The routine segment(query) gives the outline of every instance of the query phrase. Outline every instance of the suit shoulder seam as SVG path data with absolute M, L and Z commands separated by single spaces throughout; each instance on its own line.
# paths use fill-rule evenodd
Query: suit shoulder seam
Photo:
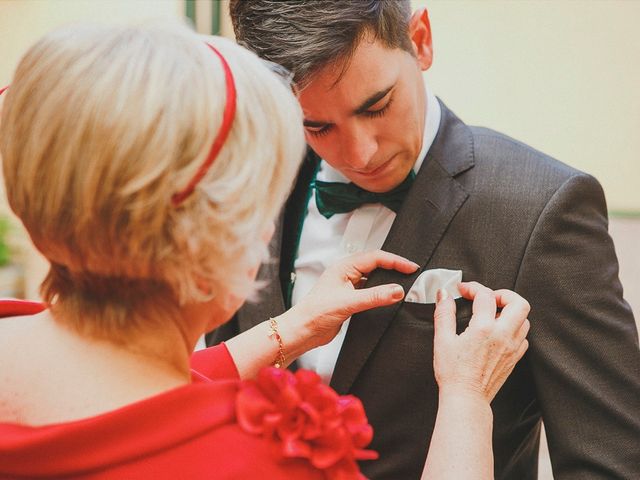
M 550 196 L 540 211 L 539 215 L 530 232 L 525 246 L 522 253 L 515 278 L 514 285 L 514 290 L 519 281 L 523 263 L 531 244 L 534 235 L 542 221 L 543 218 L 550 207 L 561 191 L 564 190 L 565 186 L 577 178 L 584 177 L 584 178 L 595 179 L 592 175 L 579 171 L 577 171 L 566 178 Z

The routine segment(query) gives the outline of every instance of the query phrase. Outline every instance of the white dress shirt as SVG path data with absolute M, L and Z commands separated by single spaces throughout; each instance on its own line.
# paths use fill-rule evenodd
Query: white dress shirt
M 311 194 L 307 215 L 302 229 L 298 253 L 294 264 L 295 278 L 292 294 L 292 306 L 309 292 L 325 269 L 340 259 L 353 253 L 381 248 L 397 214 L 381 204 L 366 204 L 350 213 L 336 214 L 328 219 L 320 214 L 315 203 L 315 194 Z M 309 351 L 298 359 L 300 367 L 317 372 L 325 383 L 329 384 L 349 323 L 347 319 L 336 337 L 328 344 Z M 415 162 L 413 170 L 417 173 L 438 131 L 441 113 L 440 106 L 436 98 L 427 89 L 427 107 L 421 152 Z M 317 180 L 348 183 L 351 181 L 322 160 L 317 176 Z

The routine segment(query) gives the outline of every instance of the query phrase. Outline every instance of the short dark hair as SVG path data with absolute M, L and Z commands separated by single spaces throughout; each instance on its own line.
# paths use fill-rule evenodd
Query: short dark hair
M 295 81 L 302 85 L 315 72 L 333 61 L 344 61 L 343 72 L 360 40 L 366 35 L 371 35 L 389 48 L 400 48 L 414 55 L 409 32 L 411 9 L 410 0 L 230 0 L 230 13 L 237 41 L 263 58 L 281 65 L 293 73 Z

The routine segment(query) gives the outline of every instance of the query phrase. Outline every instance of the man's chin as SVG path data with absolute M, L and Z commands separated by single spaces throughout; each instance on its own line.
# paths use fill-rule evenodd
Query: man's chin
M 365 190 L 376 193 L 384 193 L 392 190 L 402 183 L 409 173 L 410 168 L 405 172 L 404 170 L 409 166 L 397 154 L 380 167 L 370 175 L 360 174 L 351 171 L 351 175 L 347 175 L 352 182 Z
M 406 175 L 400 177 L 396 175 L 381 175 L 380 178 L 356 178 L 350 180 L 358 186 L 368 191 L 376 193 L 384 193 L 392 190 L 402 183 L 406 177 Z

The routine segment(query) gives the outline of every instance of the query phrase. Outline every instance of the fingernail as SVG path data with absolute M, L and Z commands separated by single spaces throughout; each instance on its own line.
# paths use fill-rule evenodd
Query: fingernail
M 449 297 L 448 291 L 445 289 L 443 288 L 439 288 L 436 295 L 437 302 L 439 303 L 445 300 Z
M 402 287 L 398 285 L 398 286 L 393 287 L 392 292 L 392 298 L 396 300 L 402 299 L 404 296 L 404 291 Z
M 414 262 L 411 262 L 413 266 L 417 269 L 420 268 L 420 265 Z

